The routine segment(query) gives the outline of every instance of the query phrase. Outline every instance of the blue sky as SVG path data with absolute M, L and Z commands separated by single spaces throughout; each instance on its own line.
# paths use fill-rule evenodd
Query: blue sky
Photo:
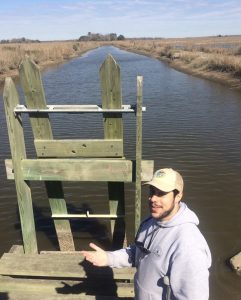
M 194 1 L 188 0 L 112 0 L 69 0 L 54 0 L 50 1 L 40 0 L 18 0 L 2 1 L 0 3 L 0 40 L 24 37 L 32 39 L 47 40 L 59 40 L 76 39 L 80 36 L 89 32 L 106 34 L 112 32 L 123 35 L 127 37 L 190 37 L 194 36 L 227 35 L 241 34 L 241 0 L 232 0 L 228 1 L 218 0 L 198 0 Z

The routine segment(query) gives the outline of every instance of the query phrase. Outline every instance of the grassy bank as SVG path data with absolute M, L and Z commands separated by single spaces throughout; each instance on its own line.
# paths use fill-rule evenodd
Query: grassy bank
M 182 39 L 156 39 L 128 40 L 115 42 L 114 45 L 133 52 L 140 53 L 157 58 L 158 59 L 167 61 L 170 65 L 170 66 L 187 73 L 213 80 L 223 82 L 233 87 L 241 89 L 241 36 L 229 36 L 225 37 L 190 38 Z
M 21 60 L 27 54 L 42 68 L 47 65 L 59 63 L 67 59 L 78 56 L 91 49 L 104 45 L 109 45 L 110 43 L 115 46 L 130 51 L 150 56 L 168 62 L 170 66 L 187 73 L 206 78 L 222 82 L 236 88 L 241 89 L 241 36 L 227 36 L 223 37 L 216 37 L 176 39 L 133 39 L 121 41 L 107 42 L 101 42 L 87 41 L 79 42 L 75 41 L 57 42 L 26 43 L 16 44 L 0 44 L 0 84 L 6 76 L 16 76 L 18 73 L 17 69 Z
M 27 55 L 31 57 L 35 62 L 37 64 L 42 68 L 48 65 L 59 63 L 63 61 L 80 55 L 91 49 L 95 48 L 99 46 L 99 42 L 43 42 L 39 43 L 30 43 L 8 44 L 0 44 L 0 83 L 3 82 L 6 76 L 18 76 L 18 68 L 19 64 L 23 58 Z

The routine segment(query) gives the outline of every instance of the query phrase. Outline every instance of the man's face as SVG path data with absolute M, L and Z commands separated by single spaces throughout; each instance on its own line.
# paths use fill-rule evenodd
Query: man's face
M 177 212 L 179 208 L 179 203 L 183 194 L 180 193 L 175 196 L 174 192 L 173 191 L 169 192 L 164 192 L 160 190 L 153 186 L 150 186 L 149 203 L 150 212 L 153 218 L 158 219 L 164 221 L 170 220 Z

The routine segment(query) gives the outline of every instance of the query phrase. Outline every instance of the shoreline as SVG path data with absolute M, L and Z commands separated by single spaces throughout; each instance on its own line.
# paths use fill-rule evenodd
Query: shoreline
M 43 62 L 37 63 L 37 65 L 41 72 L 47 69 L 47 68 L 56 66 L 64 63 L 76 58 L 80 57 L 89 51 L 93 50 L 99 47 L 99 45 L 97 46 L 91 47 L 78 52 L 74 55 L 71 55 L 67 57 L 59 59 L 42 61 Z M 18 80 L 19 78 L 19 72 L 17 67 L 16 69 L 10 70 L 9 69 L 6 73 L 0 74 L 0 88 L 4 88 L 5 78 L 10 77 L 14 80 Z
M 192 68 L 189 64 L 185 64 L 182 60 L 178 59 L 173 59 L 160 55 L 154 51 L 150 51 L 142 49 L 134 49 L 128 46 L 118 43 L 110 43 L 114 46 L 123 50 L 153 58 L 165 63 L 170 67 L 178 71 L 200 78 L 212 81 L 223 84 L 228 87 L 236 90 L 241 91 L 241 79 L 233 77 L 231 73 L 214 71 L 204 70 L 200 68 Z M 70 60 L 75 58 L 80 57 L 89 51 L 98 48 L 98 47 L 108 45 L 106 44 L 102 45 L 98 45 L 86 49 L 68 57 L 60 59 L 44 61 L 37 64 L 42 71 L 49 67 L 64 63 Z M 10 70 L 3 74 L 0 74 L 0 88 L 4 87 L 5 78 L 10 76 L 14 80 L 18 79 L 19 75 L 18 72 L 18 68 Z
M 220 72 L 210 71 L 192 68 L 178 59 L 172 59 L 165 57 L 161 57 L 156 54 L 158 53 L 142 50 L 138 50 L 129 48 L 122 45 L 117 45 L 120 49 L 132 52 L 138 54 L 153 58 L 165 63 L 170 67 L 176 70 L 189 75 L 219 83 L 223 84 L 228 87 L 236 90 L 241 91 L 241 79 L 236 78 L 231 75 L 230 73 Z

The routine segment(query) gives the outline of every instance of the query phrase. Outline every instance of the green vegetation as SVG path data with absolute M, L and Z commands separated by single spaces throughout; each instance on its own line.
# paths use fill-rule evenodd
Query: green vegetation
M 123 40 L 126 38 L 122 35 L 117 36 L 117 34 L 115 33 L 111 33 L 103 35 L 99 33 L 94 33 L 88 32 L 88 34 L 84 36 L 82 36 L 77 40 L 82 41 L 110 41 Z

